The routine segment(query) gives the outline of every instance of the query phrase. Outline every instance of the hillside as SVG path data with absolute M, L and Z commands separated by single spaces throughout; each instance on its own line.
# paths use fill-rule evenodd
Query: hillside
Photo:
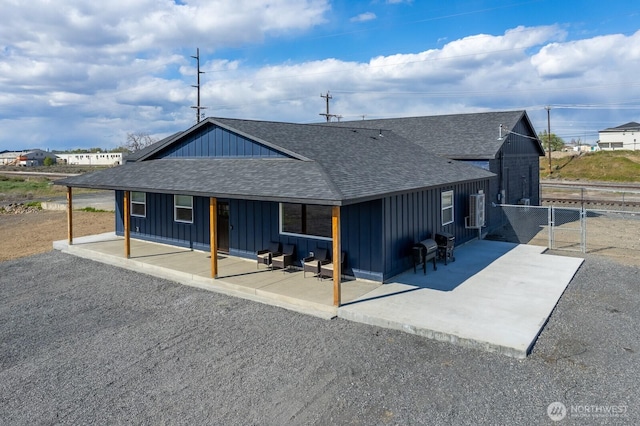
M 586 180 L 616 182 L 640 182 L 640 151 L 618 150 L 620 151 L 602 151 L 590 153 L 557 153 L 562 155 L 552 155 L 552 175 L 548 176 L 548 157 L 540 157 L 540 178 L 547 179 Z

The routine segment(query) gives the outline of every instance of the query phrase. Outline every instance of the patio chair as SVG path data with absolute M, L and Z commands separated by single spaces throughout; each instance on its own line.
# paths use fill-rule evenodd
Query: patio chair
M 268 247 L 269 248 L 263 249 L 258 251 L 256 256 L 257 260 L 257 269 L 262 264 L 267 266 L 271 265 L 273 256 L 279 256 L 281 253 L 281 244 L 278 242 L 271 242 Z
M 333 262 L 330 262 L 320 266 L 320 279 L 325 277 L 329 278 L 333 278 L 334 266 Z M 341 265 L 341 277 L 344 276 L 344 272 L 346 264 L 346 253 L 341 251 L 340 267 Z
M 328 250 L 326 249 L 318 248 L 314 251 L 312 256 L 305 257 L 303 260 L 303 277 L 306 277 L 306 272 L 311 272 L 315 276 L 319 278 L 321 265 L 327 264 L 331 261 L 328 255 Z
M 277 256 L 272 257 L 271 265 L 271 269 L 280 268 L 284 270 L 289 268 L 289 266 L 293 265 L 295 260 L 295 245 L 289 244 L 285 244 L 282 249 L 282 253 Z

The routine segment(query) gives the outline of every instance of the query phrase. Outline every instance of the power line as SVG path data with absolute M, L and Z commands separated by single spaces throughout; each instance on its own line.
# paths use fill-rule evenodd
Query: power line
M 326 113 L 321 113 L 318 115 L 325 116 L 327 122 L 330 122 L 332 117 L 338 117 L 336 114 L 330 114 L 329 102 L 332 97 L 329 92 L 328 90 L 326 94 L 327 95 L 320 94 L 320 97 L 324 98 L 326 102 Z M 341 116 L 340 116 L 341 119 L 343 117 Z
M 190 57 L 196 59 L 197 65 L 197 85 L 193 85 L 191 86 L 197 88 L 197 106 L 190 106 L 196 110 L 196 122 L 199 123 L 201 119 L 201 110 L 206 109 L 206 107 L 201 106 L 200 99 L 200 75 L 205 73 L 204 71 L 200 71 L 200 61 L 199 48 L 197 48 L 196 56 L 192 56 Z

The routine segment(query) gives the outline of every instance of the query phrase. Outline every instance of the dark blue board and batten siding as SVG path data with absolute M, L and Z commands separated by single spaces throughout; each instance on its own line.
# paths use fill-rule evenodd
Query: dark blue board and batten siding
M 384 255 L 384 276 L 385 280 L 405 271 L 412 267 L 412 245 L 426 238 L 434 238 L 435 234 L 443 231 L 453 234 L 456 238 L 456 245 L 466 242 L 478 236 L 478 230 L 465 228 L 465 218 L 469 213 L 469 196 L 482 190 L 486 194 L 489 189 L 489 180 L 481 180 L 399 195 L 385 198 L 383 204 L 383 228 L 384 234 L 383 245 L 386 249 Z M 447 225 L 441 226 L 441 193 L 450 190 L 454 190 L 454 222 Z
M 341 239 L 342 249 L 347 255 L 346 273 L 361 278 L 379 281 L 384 281 L 412 267 L 411 248 L 413 244 L 441 231 L 455 234 L 457 245 L 477 237 L 477 230 L 465 229 L 465 218 L 468 214 L 469 195 L 488 188 L 488 181 L 484 180 L 409 193 L 342 207 L 341 212 Z M 297 262 L 318 248 L 325 248 L 331 252 L 332 244 L 330 240 L 300 236 L 282 235 L 279 231 L 279 204 L 275 202 L 243 200 L 229 200 L 229 254 L 254 259 L 257 250 L 267 247 L 269 242 L 278 241 L 284 244 L 295 244 L 297 252 Z M 204 197 L 194 197 L 193 225 L 173 221 L 173 195 L 147 193 L 146 218 L 131 217 L 131 236 L 135 238 L 206 251 L 210 250 L 209 239 L 209 199 Z M 454 223 L 441 227 L 441 192 L 454 190 Z M 123 191 L 116 191 L 116 233 L 123 236 Z
M 270 241 L 296 245 L 297 263 L 320 247 L 332 251 L 332 240 L 280 234 L 279 223 L 279 203 L 274 202 L 243 200 L 230 200 L 230 223 L 233 229 L 230 236 L 230 254 L 253 259 L 257 250 L 267 247 Z M 342 249 L 347 255 L 346 273 L 361 278 L 381 281 L 383 277 L 382 264 L 382 253 L 381 200 L 341 207 L 341 237 Z
M 529 198 L 532 205 L 540 205 L 540 181 L 539 177 L 540 153 L 536 140 L 532 139 L 537 137 L 534 130 L 524 120 L 520 120 L 514 127 L 513 132 L 505 137 L 505 141 L 494 159 L 489 160 L 489 170 L 497 175 L 490 179 L 490 187 L 486 201 L 489 207 L 492 203 L 501 204 L 518 204 L 522 198 Z M 505 218 L 501 209 L 488 207 L 487 224 L 487 231 L 491 231 L 505 224 Z M 504 198 L 500 192 L 504 190 Z
M 209 231 L 209 199 L 202 197 L 193 197 L 193 223 L 183 223 L 174 221 L 174 195 L 168 194 L 146 193 L 146 217 L 130 216 L 130 232 L 132 238 L 162 243 L 199 250 L 210 250 Z M 122 236 L 124 232 L 123 211 L 124 191 L 116 191 L 116 234 Z
M 279 203 L 263 201 L 239 200 L 229 200 L 229 243 L 229 254 L 254 260 L 256 251 L 268 246 L 270 241 L 278 241 L 284 244 L 295 244 L 297 253 L 297 262 L 318 248 L 332 250 L 331 240 L 300 236 L 282 235 L 279 231 Z M 209 232 L 209 199 L 204 197 L 194 197 L 193 224 L 178 223 L 173 220 L 173 195 L 147 193 L 146 218 L 131 216 L 131 237 L 139 239 L 206 251 L 210 251 Z M 342 249 L 347 255 L 347 264 L 346 273 L 357 277 L 379 281 L 383 280 L 382 261 L 382 230 L 381 221 L 382 215 L 381 200 L 377 200 L 341 208 L 341 226 Z M 124 232 L 123 211 L 122 207 L 124 196 L 123 191 L 116 191 L 116 234 L 122 236 Z
M 229 131 L 216 126 L 210 125 L 193 135 L 190 135 L 179 142 L 154 156 L 154 158 L 172 158 L 176 157 L 185 158 L 193 158 L 248 157 L 260 158 L 269 157 L 278 157 L 282 158 L 288 156 L 274 149 Z

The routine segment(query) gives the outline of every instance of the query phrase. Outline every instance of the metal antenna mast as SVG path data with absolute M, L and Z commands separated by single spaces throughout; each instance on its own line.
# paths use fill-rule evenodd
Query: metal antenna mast
M 326 113 L 321 113 L 318 115 L 325 116 L 327 122 L 330 122 L 332 117 L 338 117 L 334 114 L 330 114 L 329 105 L 329 100 L 333 98 L 332 97 L 329 92 L 328 90 L 326 94 L 327 95 L 320 94 L 320 97 L 325 98 L 326 102 Z
M 206 72 L 200 71 L 200 61 L 199 48 L 197 48 L 196 56 L 190 56 L 195 59 L 196 59 L 197 63 L 197 85 L 193 85 L 191 86 L 197 88 L 197 105 L 190 107 L 196 109 L 196 117 L 198 124 L 201 119 L 201 115 L 200 111 L 207 108 L 200 105 L 200 74 L 204 74 Z

